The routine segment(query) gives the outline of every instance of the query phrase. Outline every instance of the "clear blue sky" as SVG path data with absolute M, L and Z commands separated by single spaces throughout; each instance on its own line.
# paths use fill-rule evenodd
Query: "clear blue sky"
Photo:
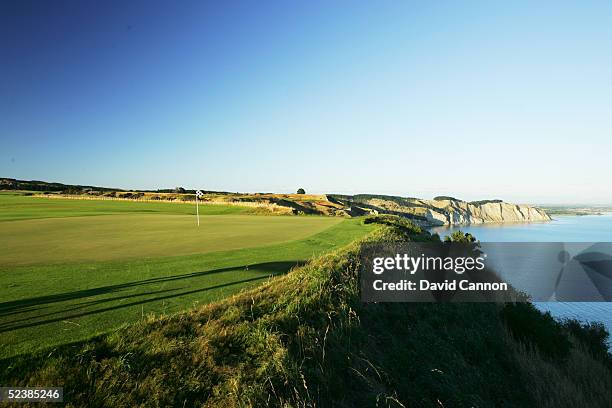
M 302 186 L 309 192 L 380 193 L 427 197 L 444 193 L 466 199 L 498 198 L 521 202 L 575 202 L 612 203 L 612 2 L 496 2 L 339 2 L 69 1 L 0 0 L 0 176 L 130 188 L 194 187 L 219 190 L 291 192 Z

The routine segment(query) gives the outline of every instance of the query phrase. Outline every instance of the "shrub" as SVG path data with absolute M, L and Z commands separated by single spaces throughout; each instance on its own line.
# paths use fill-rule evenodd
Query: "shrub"
M 392 215 L 384 214 L 382 215 L 375 215 L 369 216 L 364 219 L 364 224 L 381 224 L 390 226 L 398 228 L 402 231 L 407 233 L 411 235 L 416 234 L 423 234 L 423 229 L 412 222 L 404 218 L 398 216 Z
M 438 201 L 450 200 L 451 201 L 463 201 L 454 197 L 448 196 L 437 196 L 433 198 L 433 200 Z
M 507 304 L 501 311 L 501 315 L 508 327 L 513 337 L 519 341 L 529 346 L 535 346 L 543 356 L 553 360 L 561 360 L 567 358 L 570 352 L 571 344 L 562 324 L 554 320 L 550 313 L 541 313 L 532 303 L 516 303 L 512 304 Z
M 612 356 L 608 349 L 607 342 L 609 337 L 609 333 L 603 324 L 598 322 L 582 323 L 574 319 L 563 321 L 563 326 L 583 345 L 588 352 L 592 354 L 594 358 L 605 360 L 607 364 L 612 366 Z
M 472 235 L 469 233 L 464 233 L 460 231 L 454 231 L 450 236 L 446 236 L 444 240 L 445 242 L 466 243 L 474 243 L 476 242 L 476 238 Z

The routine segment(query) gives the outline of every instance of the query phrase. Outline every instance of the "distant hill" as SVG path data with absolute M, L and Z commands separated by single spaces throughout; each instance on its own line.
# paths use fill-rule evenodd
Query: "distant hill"
M 314 214 L 332 216 L 357 216 L 381 214 L 397 215 L 409 219 L 422 226 L 475 224 L 488 223 L 534 222 L 551 220 L 550 216 L 543 210 L 536 207 L 506 203 L 498 199 L 467 202 L 450 196 L 439 196 L 431 200 L 416 198 L 374 194 L 343 195 L 339 194 L 316 195 L 306 194 L 237 193 L 203 190 L 204 194 L 203 201 L 251 205 L 257 204 L 270 205 L 287 211 L 283 213 L 304 214 Z M 188 190 L 181 187 L 170 189 L 146 190 L 126 190 L 96 186 L 72 185 L 39 181 L 27 181 L 8 178 L 0 178 L 0 189 L 17 190 L 74 195 L 100 196 L 106 198 L 163 201 L 195 201 L 195 190 Z
M 144 192 L 167 193 L 190 194 L 195 194 L 196 190 L 190 190 L 179 187 L 165 189 L 151 190 L 128 190 L 116 188 L 85 185 L 66 184 L 55 182 L 49 182 L 34 180 L 21 180 L 10 178 L 0 178 L 0 190 L 17 190 L 30 191 L 53 192 L 59 192 L 69 194 L 88 194 L 94 192 Z M 228 192 L 212 191 L 203 191 L 204 193 L 219 194 L 233 194 Z
M 0 178 L 0 190 L 20 190 L 31 191 L 54 192 L 70 191 L 79 192 L 84 192 L 93 190 L 100 191 L 125 191 L 120 189 L 94 186 L 78 185 L 71 185 L 54 182 L 49 182 L 34 180 L 21 180 L 9 178 Z

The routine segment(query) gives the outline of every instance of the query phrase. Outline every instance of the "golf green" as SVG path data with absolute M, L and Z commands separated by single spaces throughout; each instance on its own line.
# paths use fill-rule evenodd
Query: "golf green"
M 20 220 L 1 223 L 0 238 L 4 248 L 0 255 L 0 265 L 25 265 L 133 259 L 194 254 L 270 245 L 302 239 L 342 222 L 343 218 L 319 217 L 233 215 L 214 215 L 201 217 L 201 227 L 196 226 L 195 216 L 156 214 L 119 214 L 110 215 Z

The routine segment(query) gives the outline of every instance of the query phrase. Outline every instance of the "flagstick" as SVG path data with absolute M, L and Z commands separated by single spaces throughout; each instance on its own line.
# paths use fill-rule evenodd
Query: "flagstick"
M 201 190 L 197 190 L 196 193 L 196 208 L 197 220 L 197 224 L 198 228 L 200 226 L 199 209 L 199 197 L 203 197 L 204 195 Z
M 200 226 L 199 209 L 198 199 L 198 195 L 196 193 L 196 206 L 197 220 L 197 224 L 198 228 Z

